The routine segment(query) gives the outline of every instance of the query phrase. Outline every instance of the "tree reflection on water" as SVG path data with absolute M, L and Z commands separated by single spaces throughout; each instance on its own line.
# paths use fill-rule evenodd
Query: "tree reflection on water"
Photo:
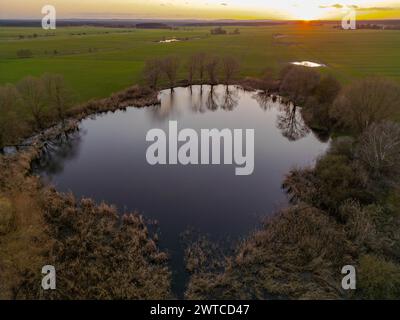
M 230 86 L 226 86 L 225 91 L 223 97 L 223 102 L 221 106 L 222 108 L 223 109 L 227 111 L 231 111 L 238 106 L 239 99 L 238 88 L 231 88 Z
M 238 106 L 240 98 L 240 88 L 235 86 L 195 86 L 187 89 L 186 95 L 179 95 L 177 90 L 167 90 L 162 93 L 161 105 L 152 106 L 147 109 L 152 118 L 162 122 L 174 115 L 178 115 L 185 112 L 184 108 L 190 107 L 190 110 L 195 113 L 202 113 L 219 110 L 232 111 Z M 276 126 L 280 131 L 282 135 L 290 141 L 296 141 L 308 135 L 311 131 L 302 118 L 300 107 L 286 101 L 278 96 L 270 95 L 264 92 L 256 92 L 252 97 L 255 99 L 262 110 L 267 111 L 273 110 L 278 111 L 276 118 Z M 45 167 L 47 175 L 53 175 L 63 171 L 63 164 L 65 160 L 74 158 L 79 154 L 81 141 L 85 132 L 81 131 L 65 136 L 61 136 L 57 140 L 47 142 L 38 160 L 33 163 L 33 168 L 40 171 Z M 330 138 L 325 136 L 321 137 L 317 132 L 316 136 L 321 142 L 325 142 Z M 182 102 L 184 98 L 185 103 Z
M 49 176 L 63 172 L 65 160 L 72 159 L 77 157 L 80 151 L 81 142 L 83 137 L 87 132 L 83 130 L 79 130 L 74 132 L 67 134 L 60 135 L 57 139 L 51 141 L 47 141 L 44 146 L 40 153 L 39 158 L 32 162 L 32 167 L 34 171 L 43 172 L 45 171 L 47 176 Z
M 290 141 L 296 141 L 308 135 L 311 131 L 304 121 L 301 113 L 301 109 L 297 106 L 291 102 L 285 101 L 281 98 L 277 96 L 268 94 L 264 92 L 258 92 L 253 96 L 259 104 L 260 108 L 266 111 L 273 109 L 277 109 L 280 113 L 277 117 L 277 128 L 281 130 L 282 135 Z
M 299 106 L 298 108 L 295 104 L 291 103 L 283 104 L 281 106 L 281 112 L 277 118 L 277 126 L 281 131 L 283 136 L 287 138 L 290 141 L 295 141 L 300 139 L 306 136 L 310 133 L 310 129 L 305 123 L 302 117 Z

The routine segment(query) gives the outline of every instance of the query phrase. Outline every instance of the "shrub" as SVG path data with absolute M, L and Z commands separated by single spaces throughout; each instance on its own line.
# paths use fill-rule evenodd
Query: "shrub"
M 339 275 L 338 271 L 345 261 L 349 261 L 347 243 L 342 229 L 324 213 L 307 205 L 302 204 L 282 210 L 274 217 L 266 222 L 265 226 L 238 245 L 236 253 L 225 261 L 225 267 L 222 271 L 210 269 L 205 267 L 203 257 L 208 257 L 208 252 L 196 252 L 197 260 L 193 263 L 193 254 L 189 260 L 192 274 L 185 297 L 192 299 L 243 299 L 300 298 L 337 298 L 341 296 Z M 200 265 L 200 272 L 193 270 L 196 265 Z
M 326 211 L 332 214 L 339 219 L 341 218 L 338 212 L 341 205 L 347 200 L 356 200 L 363 204 L 368 204 L 375 200 L 374 194 L 372 194 L 368 188 L 368 176 L 363 168 L 355 161 L 353 161 L 344 155 L 331 152 L 318 160 L 315 169 L 302 169 L 292 170 L 284 179 L 283 187 L 289 195 L 292 202 L 304 202 Z
M 400 265 L 397 264 L 374 255 L 364 255 L 359 262 L 357 286 L 357 292 L 362 298 L 369 299 L 398 299 L 400 295 Z
M 336 213 L 341 204 L 346 200 L 351 199 L 355 199 L 364 204 L 370 203 L 374 200 L 374 196 L 366 189 L 368 181 L 366 174 L 360 166 L 343 155 L 328 154 L 318 161 L 315 170 L 315 174 L 318 180 L 318 185 L 317 189 L 320 196 L 318 206 L 334 213 Z
M 6 85 L 4 86 L 0 86 L 0 148 L 5 145 L 15 142 L 19 136 L 21 132 L 23 125 L 23 121 L 18 118 L 21 105 L 20 102 L 20 97 L 17 91 L 13 85 Z
M 339 93 L 341 89 L 341 86 L 339 82 L 336 78 L 331 75 L 328 75 L 323 77 L 317 86 L 315 90 L 315 96 L 317 100 L 320 104 L 328 104 L 330 105 L 335 99 Z
M 260 89 L 267 93 L 269 92 L 273 92 L 275 93 L 279 91 L 279 80 L 276 80 L 274 76 L 274 72 L 272 69 L 268 68 L 266 69 L 265 69 L 260 79 L 259 80 L 259 85 L 254 88 L 259 89 Z
M 280 80 L 283 80 L 289 72 L 293 69 L 297 67 L 296 65 L 292 64 L 286 64 L 280 69 L 279 76 Z
M 296 66 L 295 67 L 291 67 L 285 72 L 281 82 L 280 91 L 282 94 L 287 96 L 296 103 L 301 104 L 305 102 L 308 97 L 312 95 L 318 85 L 320 80 L 320 76 L 318 72 L 309 68 Z
M 57 268 L 57 290 L 50 292 L 38 291 L 37 286 L 39 274 L 27 274 L 26 279 L 19 291 L 20 298 L 86 299 L 165 299 L 171 297 L 170 288 L 170 274 L 166 264 L 167 256 L 158 250 L 155 237 L 151 236 L 142 217 L 137 214 L 125 215 L 120 219 L 115 208 L 104 204 L 97 205 L 90 199 L 75 200 L 72 195 L 68 196 L 62 196 L 53 191 L 49 191 L 44 196 L 42 204 L 50 235 L 54 242 L 50 251 L 48 261 Z
M 354 159 L 355 147 L 355 139 L 349 136 L 341 136 L 343 137 L 338 137 L 332 140 L 329 152 L 331 154 L 342 155 L 348 158 L 349 159 Z
M 212 35 L 223 35 L 227 34 L 227 31 L 225 30 L 221 27 L 217 27 L 213 29 L 210 30 L 212 31 L 210 31 Z
M 313 128 L 316 129 L 329 131 L 333 126 L 334 122 L 330 115 L 330 111 L 331 105 L 337 96 L 339 92 L 341 87 L 339 83 L 333 76 L 330 75 L 323 77 L 319 83 L 316 87 L 314 92 L 312 96 L 308 97 L 305 102 L 304 108 L 302 109 L 302 113 L 305 120 L 308 125 Z
M 337 120 L 339 125 L 345 128 L 350 129 L 358 133 L 363 131 L 375 122 L 390 119 L 399 114 L 400 110 L 400 87 L 396 82 L 383 78 L 366 78 L 368 79 L 359 80 L 343 88 L 333 104 L 330 114 L 333 118 Z
M 33 55 L 32 51 L 28 49 L 21 49 L 17 51 L 17 57 L 20 58 L 31 58 Z
M 46 91 L 43 81 L 39 78 L 29 76 L 24 78 L 17 84 L 17 88 L 21 97 L 24 106 L 27 110 L 30 116 L 34 122 L 35 129 L 43 129 L 45 125 L 46 112 L 45 111 L 47 102 L 47 98 Z
M 343 203 L 339 210 L 339 213 L 342 221 L 345 221 L 345 228 L 347 237 L 357 246 L 359 254 L 369 249 L 376 248 L 378 244 L 377 237 L 377 233 L 374 219 L 375 214 L 380 213 L 381 209 L 373 206 L 362 207 L 357 201 L 352 200 L 348 200 Z
M 6 198 L 0 197 L 0 235 L 4 235 L 10 232 L 14 227 L 15 221 L 14 210 L 12 206 L 10 201 Z
M 375 123 L 366 129 L 361 136 L 357 150 L 357 154 L 360 160 L 371 173 L 376 178 L 380 179 L 385 178 L 395 182 L 400 174 L 400 125 L 396 123 L 388 121 L 379 123 Z
M 306 101 L 302 110 L 302 115 L 306 124 L 310 127 L 317 130 L 322 130 L 329 131 L 332 126 L 332 122 L 331 118 L 329 114 L 330 105 L 326 103 L 320 103 L 316 96 L 310 96 Z
M 304 168 L 302 169 L 293 169 L 286 175 L 284 180 L 282 184 L 282 188 L 284 189 L 288 196 L 290 202 L 294 204 L 304 202 L 302 203 L 317 204 L 319 197 L 318 188 L 318 180 L 313 170 L 309 168 Z

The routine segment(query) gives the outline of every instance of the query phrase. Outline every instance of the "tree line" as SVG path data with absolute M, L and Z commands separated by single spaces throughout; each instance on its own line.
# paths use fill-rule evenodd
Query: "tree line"
M 289 65 L 281 70 L 279 93 L 302 107 L 303 116 L 310 126 L 314 128 L 329 131 L 333 130 L 346 132 L 358 135 L 373 124 L 388 120 L 398 119 L 400 115 L 400 85 L 393 80 L 376 76 L 356 80 L 343 87 L 338 80 L 330 74 L 322 76 L 319 72 L 309 68 Z
M 221 57 L 200 52 L 194 54 L 189 57 L 186 63 L 182 64 L 180 59 L 176 56 L 169 56 L 162 58 L 157 58 L 146 60 L 143 72 L 144 78 L 147 85 L 154 89 L 158 88 L 161 82 L 166 82 L 171 89 L 176 86 L 179 73 L 183 67 L 187 75 L 187 84 L 190 85 L 197 83 L 214 85 L 220 82 L 225 84 L 229 84 L 236 79 L 240 71 L 240 65 L 237 59 L 232 56 L 227 56 Z
M 62 75 L 52 74 L 47 73 L 39 77 L 28 76 L 19 81 L 16 85 L 8 84 L 0 87 L 0 147 L 14 143 L 25 133 L 44 129 L 50 124 L 57 121 L 63 123 L 66 118 L 66 111 L 71 105 L 73 101 L 73 93 L 66 84 Z

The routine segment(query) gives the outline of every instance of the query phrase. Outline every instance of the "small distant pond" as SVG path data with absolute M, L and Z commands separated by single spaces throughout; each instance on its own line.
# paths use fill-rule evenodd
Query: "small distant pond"
M 170 39 L 160 40 L 159 43 L 169 43 L 176 42 L 180 42 L 181 40 L 174 38 Z
M 318 137 L 304 124 L 299 108 L 258 92 L 248 92 L 236 87 L 219 85 L 188 88 L 176 88 L 173 92 L 166 90 L 160 93 L 161 105 L 142 108 L 129 108 L 125 111 L 111 112 L 83 120 L 80 124 L 80 132 L 66 144 L 54 146 L 36 169 L 44 179 L 49 180 L 60 191 L 71 191 L 78 197 L 89 197 L 117 205 L 122 212 L 137 210 L 147 218 L 158 220 L 160 230 L 160 245 L 171 254 L 176 280 L 183 272 L 183 252 L 179 235 L 190 227 L 215 239 L 229 237 L 235 239 L 245 236 L 260 225 L 260 220 L 288 203 L 281 186 L 284 176 L 292 168 L 313 165 L 316 158 L 326 152 L 329 142 Z M 235 176 L 233 165 L 149 165 L 146 160 L 146 150 L 151 143 L 146 141 L 146 135 L 149 129 L 160 128 L 168 133 L 169 120 L 177 120 L 179 129 L 192 128 L 199 132 L 203 129 L 255 129 L 255 147 L 254 174 L 246 176 Z
M 293 65 L 297 65 L 311 68 L 326 67 L 326 65 L 325 64 L 315 63 L 317 62 L 306 61 L 302 61 L 300 62 L 292 62 Z

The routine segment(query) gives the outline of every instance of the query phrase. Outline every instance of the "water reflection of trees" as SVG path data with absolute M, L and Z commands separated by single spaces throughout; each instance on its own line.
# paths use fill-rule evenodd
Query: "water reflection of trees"
M 306 124 L 305 124 L 300 111 L 299 107 L 292 103 L 281 104 L 281 112 L 277 118 L 277 126 L 281 131 L 282 135 L 291 141 L 295 141 L 300 139 L 304 137 L 309 134 L 310 130 Z
M 198 112 L 203 113 L 207 111 L 215 111 L 219 109 L 230 111 L 234 110 L 239 105 L 239 92 L 238 88 L 231 86 L 216 85 L 216 86 L 203 85 L 193 86 L 186 88 L 187 91 L 177 90 L 170 92 L 165 91 L 161 93 L 161 104 L 157 106 L 152 106 L 149 110 L 154 120 L 163 121 L 170 117 L 172 113 L 180 112 L 189 107 L 192 112 Z
M 190 86 L 190 101 L 191 107 L 194 112 L 199 112 L 203 113 L 206 111 L 204 107 L 203 96 L 204 98 L 203 91 L 203 87 L 201 84 L 198 91 L 198 93 L 195 92 L 194 94 L 193 90 L 193 86 Z
M 161 100 L 161 104 L 152 106 L 149 110 L 151 115 L 153 119 L 159 121 L 163 121 L 168 118 L 175 108 L 175 97 L 176 91 L 174 90 L 169 90 L 164 93 L 165 98 L 161 97 L 162 101 Z
M 226 86 L 223 98 L 223 101 L 221 106 L 222 108 L 223 109 L 227 111 L 231 111 L 237 107 L 239 100 L 238 88 L 231 88 L 230 86 Z
M 274 107 L 275 107 L 278 97 L 277 99 L 277 96 L 272 96 L 269 94 L 265 92 L 259 92 L 252 96 L 257 101 L 259 105 L 264 111 L 272 109 Z
M 239 93 L 237 88 L 230 86 L 224 86 L 222 90 L 220 86 L 207 86 L 206 90 L 201 86 L 196 90 L 191 89 L 190 91 L 191 101 L 190 99 L 192 110 L 196 112 L 204 112 L 208 110 L 213 111 L 220 109 L 227 111 L 231 111 L 235 109 L 238 105 L 239 101 Z
M 217 92 L 216 91 L 214 86 L 211 86 L 207 97 L 206 104 L 207 109 L 211 111 L 215 111 L 219 108 L 218 103 L 219 96 Z
M 41 172 L 45 172 L 51 176 L 52 175 L 57 174 L 63 171 L 64 167 L 65 160 L 72 159 L 76 157 L 79 154 L 82 136 L 85 132 L 81 130 L 69 134 L 65 134 L 61 135 L 56 139 L 49 141 L 45 143 L 38 158 L 32 164 L 34 170 Z
M 230 86 L 225 86 L 222 92 L 218 92 L 215 86 L 210 86 L 206 101 L 206 108 L 211 111 L 215 111 L 220 108 L 226 111 L 231 111 L 235 109 L 238 105 L 239 100 L 239 96 L 238 89 L 234 87 Z M 219 90 L 222 87 L 218 87 Z
M 258 103 L 261 109 L 265 111 L 274 109 L 278 109 L 279 113 L 277 117 L 277 127 L 281 132 L 284 137 L 291 141 L 295 141 L 300 139 L 306 136 L 311 131 L 304 121 L 301 112 L 300 108 L 290 102 L 283 100 L 283 98 L 263 92 L 257 92 L 253 97 Z

